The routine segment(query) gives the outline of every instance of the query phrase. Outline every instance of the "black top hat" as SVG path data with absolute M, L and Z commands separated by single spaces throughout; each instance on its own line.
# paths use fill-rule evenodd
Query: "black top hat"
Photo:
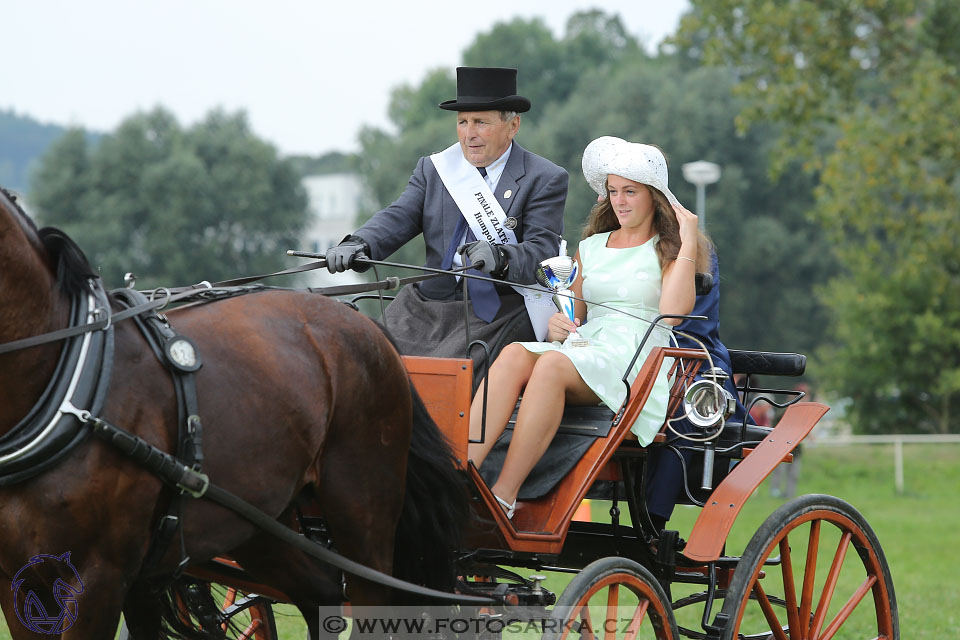
M 467 111 L 507 110 L 522 113 L 530 110 L 531 104 L 527 98 L 517 95 L 517 68 L 457 67 L 457 99 L 442 102 L 439 107 L 446 110 Z

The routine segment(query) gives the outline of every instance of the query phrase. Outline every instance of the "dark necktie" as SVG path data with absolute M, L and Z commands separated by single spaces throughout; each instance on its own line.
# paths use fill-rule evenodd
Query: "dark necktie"
M 500 298 L 493 283 L 479 280 L 467 279 L 467 286 L 473 309 L 476 316 L 488 323 L 494 319 L 500 307 Z M 461 215 L 441 264 L 441 269 L 451 269 L 454 254 L 466 231 L 466 243 L 475 241 L 476 237 L 468 227 L 466 219 Z M 466 273 L 481 276 L 486 275 L 476 270 L 470 269 Z M 485 167 L 477 167 L 480 174 L 485 177 L 487 172 Z

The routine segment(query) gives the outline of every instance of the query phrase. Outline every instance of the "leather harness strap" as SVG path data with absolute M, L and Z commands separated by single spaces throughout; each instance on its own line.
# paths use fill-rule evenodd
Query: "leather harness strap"
M 195 471 L 173 456 L 157 448 L 135 435 L 102 419 L 92 416 L 87 412 L 78 412 L 78 418 L 89 424 L 95 436 L 113 446 L 168 484 L 196 498 L 204 498 L 212 501 L 239 515 L 259 528 L 312 557 L 361 578 L 408 593 L 443 601 L 467 604 L 491 604 L 495 601 L 490 598 L 443 592 L 404 581 L 351 560 L 293 531 L 259 509 L 226 490 L 210 483 L 209 478 L 205 474 Z
M 178 417 L 177 458 L 180 463 L 199 473 L 203 463 L 202 442 L 202 425 L 199 415 L 195 376 L 192 371 L 185 371 L 169 360 L 166 354 L 165 345 L 181 336 L 164 317 L 152 309 L 135 315 L 133 319 L 156 357 L 170 373 L 176 393 Z M 183 536 L 181 494 L 173 495 L 166 507 L 166 513 L 159 521 L 141 568 L 141 573 L 149 573 L 160 561 L 165 554 L 177 531 L 181 532 L 181 562 L 175 574 L 176 578 L 189 561 Z M 141 292 L 129 289 L 121 289 L 112 292 L 114 299 L 129 310 L 142 307 L 149 302 Z

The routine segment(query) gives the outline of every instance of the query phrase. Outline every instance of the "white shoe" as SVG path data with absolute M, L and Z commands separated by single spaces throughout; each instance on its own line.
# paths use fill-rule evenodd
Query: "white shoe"
M 514 513 L 516 505 L 516 499 L 512 504 L 508 503 L 497 496 L 493 494 L 498 503 L 504 508 L 507 518 L 512 520 Z

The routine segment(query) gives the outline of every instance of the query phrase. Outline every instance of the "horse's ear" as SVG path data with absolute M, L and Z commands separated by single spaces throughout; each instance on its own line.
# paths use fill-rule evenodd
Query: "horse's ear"
M 71 563 L 71 561 L 70 557 L 72 552 L 68 551 L 59 557 L 57 559 L 63 562 L 70 563 Z
M 23 579 L 16 581 L 12 582 L 11 586 L 11 590 L 12 592 L 16 592 L 21 584 L 23 583 L 24 579 Z

